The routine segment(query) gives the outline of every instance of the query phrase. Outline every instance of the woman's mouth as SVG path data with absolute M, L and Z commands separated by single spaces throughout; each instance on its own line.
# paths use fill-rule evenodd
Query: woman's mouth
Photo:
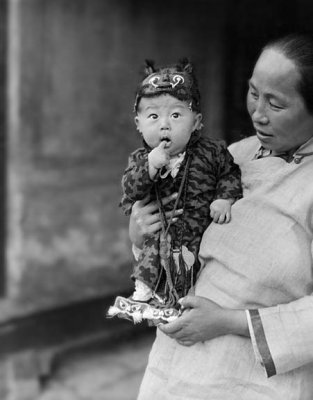
M 273 136 L 273 135 L 257 130 L 256 129 L 256 133 L 259 139 L 260 138 L 272 138 Z

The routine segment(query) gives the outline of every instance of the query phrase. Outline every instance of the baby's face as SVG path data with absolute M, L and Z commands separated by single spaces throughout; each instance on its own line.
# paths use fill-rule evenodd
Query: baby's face
M 171 156 L 175 155 L 185 150 L 187 144 L 193 131 L 200 128 L 202 115 L 191 110 L 188 102 L 179 100 L 168 94 L 163 94 L 159 96 L 150 98 L 142 98 L 139 103 L 138 112 L 135 118 L 135 122 L 139 131 L 141 132 L 145 141 L 152 148 L 157 147 L 163 140 L 167 141 L 167 148 Z

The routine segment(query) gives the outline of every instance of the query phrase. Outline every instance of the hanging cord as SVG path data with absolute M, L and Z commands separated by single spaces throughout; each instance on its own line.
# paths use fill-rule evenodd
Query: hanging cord
M 183 211 L 180 218 L 181 222 L 181 226 L 179 230 L 178 246 L 179 250 L 179 264 L 181 268 L 181 272 L 183 276 L 182 279 L 183 291 L 183 295 L 184 297 L 187 293 L 186 280 L 188 276 L 186 265 L 186 263 L 183 257 L 182 250 L 183 236 L 185 229 L 185 210 L 187 194 L 188 187 L 189 169 L 190 168 L 188 168 L 185 179 L 184 192 L 182 199 L 183 203 L 182 209 Z M 191 288 L 193 285 L 193 266 L 191 266 Z
M 168 236 L 169 230 L 172 224 L 178 204 L 184 188 L 183 214 L 184 216 L 185 206 L 185 201 L 187 190 L 187 185 L 185 185 L 191 161 L 191 155 L 189 154 L 186 162 L 183 175 L 178 192 L 178 193 L 169 221 L 167 222 L 165 210 L 162 201 L 157 183 L 156 183 L 155 187 L 157 203 L 159 208 L 162 229 L 161 233 L 160 246 L 160 254 L 161 264 L 165 271 L 166 275 L 166 283 L 169 288 L 169 299 L 166 306 L 170 306 L 175 304 L 179 299 L 178 295 L 173 282 L 170 270 L 170 250 L 171 252 L 170 244 L 168 240 Z M 180 247 L 182 242 L 183 230 L 183 225 L 180 234 Z M 155 292 L 160 282 L 161 274 L 160 272 Z

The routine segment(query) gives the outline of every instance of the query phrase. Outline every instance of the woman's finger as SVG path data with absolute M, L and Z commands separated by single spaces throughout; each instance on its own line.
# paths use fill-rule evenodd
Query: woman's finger
M 153 234 L 159 231 L 162 227 L 162 225 L 160 221 L 150 224 L 148 228 L 147 227 L 147 231 L 146 233 L 151 235 L 152 234 Z
M 149 214 L 145 216 L 144 220 L 147 225 L 151 225 L 155 223 L 160 221 L 161 220 L 160 217 L 159 213 L 154 213 L 156 214 Z
M 157 213 L 158 211 L 158 206 L 156 202 L 154 201 L 150 201 L 149 203 L 145 204 L 142 208 L 142 213 L 144 214 L 148 214 Z
M 136 208 L 142 216 L 145 215 L 154 215 L 158 216 L 159 207 L 158 206 L 156 201 L 150 201 L 150 197 L 146 196 L 145 198 L 141 200 L 136 202 L 133 208 L 134 208 L 136 212 Z M 177 193 L 174 194 L 166 197 L 162 199 L 162 203 L 164 206 L 168 204 L 174 200 L 177 196 Z M 182 209 L 179 209 L 175 211 L 174 215 L 176 216 L 181 215 L 183 211 Z M 172 214 L 172 211 L 168 211 L 166 214 L 166 218 L 170 218 Z
M 173 201 L 177 198 L 177 193 L 173 193 L 172 195 L 162 198 L 162 204 L 165 205 L 166 205 Z
M 148 227 L 149 225 L 154 223 L 160 220 L 159 212 L 155 212 L 153 205 L 148 205 L 141 208 L 139 206 L 135 208 L 136 207 L 133 207 L 132 216 L 135 220 L 139 227 Z
M 164 333 L 171 337 L 176 337 L 177 333 L 182 330 L 182 326 L 179 320 L 180 319 L 175 320 L 175 321 L 165 324 L 158 325 L 159 329 Z
M 177 217 L 181 215 L 183 213 L 183 209 L 179 209 L 174 212 L 174 216 L 178 216 Z M 168 221 L 172 216 L 173 212 L 171 211 L 169 211 L 165 213 L 165 215 Z
M 179 302 L 181 306 L 184 311 L 184 313 L 188 312 L 189 310 L 190 309 L 199 307 L 200 305 L 201 298 L 198 296 L 191 295 L 187 295 L 179 300 Z
M 150 219 L 146 221 L 146 225 L 145 234 L 150 235 L 155 233 L 161 230 L 162 228 L 162 224 L 159 218 L 148 218 Z M 172 221 L 173 223 L 177 222 L 177 218 L 173 218 Z

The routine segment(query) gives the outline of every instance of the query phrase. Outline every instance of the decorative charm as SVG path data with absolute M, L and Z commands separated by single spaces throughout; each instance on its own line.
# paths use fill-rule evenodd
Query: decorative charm
M 195 260 L 195 257 L 193 253 L 189 251 L 187 247 L 183 245 L 180 249 L 173 249 L 172 253 L 173 255 L 173 259 L 175 263 L 177 273 L 179 274 L 181 272 L 180 259 L 180 255 L 182 255 L 183 260 L 187 267 L 187 270 L 190 271 L 190 270 L 194 264 Z
M 187 267 L 189 271 L 194 264 L 195 262 L 195 257 L 193 253 L 189 251 L 187 247 L 183 245 L 182 248 L 182 256 L 184 261 L 187 266 Z

